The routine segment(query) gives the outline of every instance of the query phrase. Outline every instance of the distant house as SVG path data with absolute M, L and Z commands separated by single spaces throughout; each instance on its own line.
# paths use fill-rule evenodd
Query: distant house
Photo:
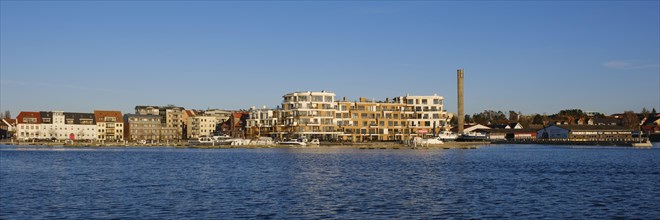
M 491 140 L 521 140 L 536 139 L 537 135 L 537 129 L 477 129 L 475 132 L 487 134 L 487 137 Z
M 621 139 L 632 138 L 632 130 L 620 126 L 604 125 L 598 125 L 600 126 L 592 125 L 553 125 L 537 130 L 537 138 L 562 139 Z
M 0 139 L 9 138 L 11 137 L 11 131 L 12 133 L 15 129 L 16 125 L 16 120 L 14 119 L 5 118 L 0 120 Z
M 122 114 L 120 111 L 115 111 L 95 110 L 94 115 L 96 119 L 96 123 L 98 132 L 97 136 L 97 140 L 110 141 L 124 141 L 124 122 Z
M 523 126 L 519 123 L 515 122 L 517 123 L 502 124 L 496 125 L 491 125 L 490 127 L 494 129 L 523 129 Z
M 466 126 L 464 129 L 465 134 L 466 133 L 475 132 L 478 130 L 483 130 L 490 129 L 492 128 L 484 125 L 479 124 L 475 124 L 475 125 Z
M 615 125 L 619 124 L 620 120 L 621 119 L 613 118 L 592 118 L 587 121 L 588 126 L 589 125 Z

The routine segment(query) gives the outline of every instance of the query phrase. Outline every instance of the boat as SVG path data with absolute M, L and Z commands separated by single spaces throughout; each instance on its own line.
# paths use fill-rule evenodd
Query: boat
M 458 135 L 452 132 L 448 131 L 443 131 L 438 134 L 438 138 L 445 141 L 456 140 L 458 137 Z
M 307 144 L 312 145 L 320 145 L 320 143 L 319 139 L 313 139 L 309 142 L 307 142 Z
M 274 143 L 273 139 L 269 137 L 259 137 L 258 139 L 254 140 L 251 141 L 251 144 L 254 145 L 273 145 Z
M 415 145 L 429 146 L 440 145 L 444 144 L 444 143 L 439 137 L 427 138 L 415 137 L 413 140 Z
M 189 145 L 211 145 L 215 143 L 215 139 L 211 137 L 201 137 L 195 140 L 189 140 Z
M 650 140 L 645 141 L 647 142 L 632 143 L 632 146 L 635 147 L 652 147 L 652 142 L 651 144 Z
M 280 142 L 277 144 L 281 145 L 285 145 L 300 146 L 305 146 L 307 145 L 306 141 L 305 141 L 301 139 L 294 139 L 292 140 Z
M 458 139 L 464 140 L 467 141 L 484 141 L 488 139 L 488 137 L 485 133 L 473 132 L 468 132 L 470 133 L 465 133 L 461 135 Z

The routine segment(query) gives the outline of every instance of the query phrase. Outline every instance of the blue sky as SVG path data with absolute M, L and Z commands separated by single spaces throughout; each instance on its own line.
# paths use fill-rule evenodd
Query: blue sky
M 443 95 L 448 111 L 456 112 L 456 68 L 465 68 L 466 112 L 471 114 L 485 110 L 515 110 L 524 113 L 555 113 L 563 109 L 577 108 L 609 114 L 629 110 L 640 111 L 643 107 L 660 109 L 660 1 L 545 1 L 531 2 L 509 1 L 413 1 L 333 1 L 311 2 L 289 1 L 272 2 L 158 1 L 103 1 L 99 2 L 71 1 L 2 1 L 0 11 L 0 111 L 9 110 L 16 116 L 20 111 L 56 110 L 88 112 L 98 109 L 120 110 L 125 113 L 132 112 L 135 105 L 161 105 L 172 104 L 195 109 L 217 108 L 237 109 L 263 105 L 274 107 L 281 103 L 281 95 L 294 91 L 333 91 L 340 98 L 356 99 L 362 97 L 381 99 L 404 95 Z

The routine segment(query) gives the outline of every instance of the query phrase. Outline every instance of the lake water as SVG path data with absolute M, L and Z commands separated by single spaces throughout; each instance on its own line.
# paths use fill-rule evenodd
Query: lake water
M 660 219 L 660 145 L 650 149 L 524 145 L 494 145 L 472 150 L 402 150 L 314 149 L 193 149 L 157 148 L 65 148 L 0 146 L 0 219 L 107 218 L 171 219 L 176 218 L 274 218 L 279 219 L 302 218 L 306 219 L 331 218 L 383 219 L 396 218 L 428 219 L 433 218 L 554 218 L 595 218 L 600 219 L 625 218 Z

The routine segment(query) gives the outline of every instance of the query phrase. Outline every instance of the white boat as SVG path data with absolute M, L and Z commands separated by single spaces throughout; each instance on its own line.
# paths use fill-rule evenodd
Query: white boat
M 645 141 L 647 142 L 632 143 L 632 146 L 635 147 L 652 147 L 652 142 L 651 144 L 650 140 Z
M 320 145 L 320 143 L 319 139 L 312 139 L 311 141 L 306 144 L 313 145 Z
M 458 135 L 452 132 L 448 131 L 443 131 L 438 134 L 438 138 L 442 139 L 440 140 L 446 140 L 444 141 L 451 140 L 456 140 L 458 137 Z
M 214 144 L 215 140 L 214 138 L 210 137 L 201 137 L 195 140 L 189 140 L 189 144 L 192 145 L 210 145 Z
M 438 137 L 428 138 L 427 138 L 416 137 L 413 139 L 414 143 L 414 144 L 419 145 L 426 146 L 441 145 L 445 143 Z
M 305 146 L 307 145 L 306 141 L 299 139 L 292 139 L 294 140 L 285 141 L 277 143 L 281 145 L 286 145 L 301 146 Z
M 258 139 L 254 140 L 252 140 L 251 144 L 254 145 L 273 145 L 274 143 L 273 139 L 269 137 L 259 137 Z

